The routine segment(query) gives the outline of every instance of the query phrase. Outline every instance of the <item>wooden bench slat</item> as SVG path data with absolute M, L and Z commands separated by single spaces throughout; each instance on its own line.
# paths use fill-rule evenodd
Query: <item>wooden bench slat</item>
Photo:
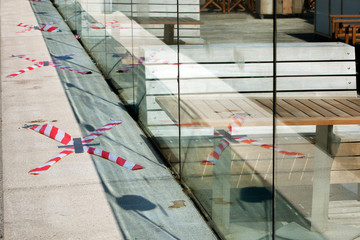
M 281 117 L 292 117 L 294 116 L 291 112 L 287 111 L 284 107 L 278 104 L 277 103 L 276 110 L 276 114 Z M 264 108 L 262 107 L 264 106 L 268 108 L 271 112 L 273 108 L 273 103 L 272 99 L 257 99 L 254 101 L 261 103 L 260 108 Z M 263 106 L 261 106 L 262 104 Z
M 325 109 L 324 109 L 313 101 L 311 100 L 305 99 L 303 99 L 301 100 L 303 104 L 317 112 L 323 116 L 321 117 L 334 117 L 335 115 L 331 112 Z
M 221 117 L 217 114 L 214 113 L 209 105 L 205 102 L 201 100 L 198 101 L 190 103 L 196 108 L 194 109 L 200 110 L 202 116 L 204 116 L 206 118 L 221 119 Z
M 333 99 L 324 99 L 324 101 L 328 103 L 332 106 L 333 106 L 338 109 L 341 109 L 341 111 L 345 112 L 351 116 L 358 116 L 360 113 L 360 112 L 353 109 Z
M 317 104 L 323 108 L 324 109 L 326 109 L 331 112 L 337 116 L 351 116 L 351 115 L 345 112 L 340 109 L 332 107 L 331 105 L 327 103 L 325 99 L 313 99 L 311 101 Z
M 260 117 L 263 117 L 268 118 L 272 117 L 273 112 L 269 109 L 265 109 L 260 107 L 254 102 L 249 99 L 245 98 L 243 98 L 242 101 L 246 103 L 254 109 L 253 111 L 259 112 L 261 113 Z M 249 116 L 253 118 L 257 117 L 257 114 L 252 114 L 252 110 L 250 113 L 251 115 Z
M 310 108 L 304 104 L 300 102 L 295 99 L 285 99 L 282 101 L 285 101 L 289 103 L 299 109 L 303 112 L 308 114 L 309 116 L 314 117 L 321 117 L 321 115 L 317 112 Z
M 291 113 L 296 116 L 308 117 L 309 115 L 307 114 L 303 111 L 302 111 L 293 105 L 292 106 L 289 102 L 282 99 L 278 99 L 277 102 L 277 104 L 281 104 L 282 107 L 287 111 Z
M 348 105 L 349 106 L 359 112 L 360 110 L 360 99 L 346 99 L 346 101 L 345 101 L 342 99 L 337 100 L 341 102 L 346 102 Z
M 217 114 L 221 116 L 221 118 L 231 117 L 231 114 L 229 114 L 229 109 L 224 106 L 221 102 L 221 99 L 220 101 L 213 99 L 215 100 L 209 100 L 207 101 L 207 105 L 209 105 Z

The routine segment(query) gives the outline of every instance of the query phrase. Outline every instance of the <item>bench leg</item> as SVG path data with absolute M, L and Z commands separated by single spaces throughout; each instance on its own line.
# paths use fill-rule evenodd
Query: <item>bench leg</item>
M 332 141 L 332 135 L 333 125 L 320 125 L 316 127 L 316 144 L 314 160 L 313 179 L 313 189 L 312 204 L 311 225 L 312 231 L 323 232 L 327 230 L 328 220 L 328 212 L 330 193 L 330 180 L 331 168 L 333 160 L 330 154 L 331 145 Z
M 164 27 L 164 41 L 165 43 L 170 45 L 174 44 L 174 24 L 165 24 Z
M 222 231 L 225 236 L 228 233 L 230 228 L 230 208 L 231 204 L 230 197 L 231 183 L 230 185 L 231 171 L 231 147 L 229 146 L 222 153 L 218 162 L 213 168 L 213 173 L 212 198 L 212 217 L 214 221 L 219 227 Z M 216 145 L 217 146 L 218 141 L 215 141 Z

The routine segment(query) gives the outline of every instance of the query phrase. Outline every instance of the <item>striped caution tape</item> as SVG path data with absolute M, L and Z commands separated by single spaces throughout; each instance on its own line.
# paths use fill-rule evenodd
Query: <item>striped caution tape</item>
M 17 33 L 22 33 L 33 30 L 38 30 L 48 32 L 61 32 L 60 28 L 56 26 L 54 26 L 55 23 L 53 22 L 51 22 L 47 24 L 43 24 L 39 26 L 32 26 L 27 24 L 21 23 L 20 22 L 17 26 L 26 28 L 26 29 L 16 32 Z
M 130 27 L 116 26 L 113 25 L 120 22 L 114 19 L 113 20 L 108 22 L 106 25 L 108 27 L 110 27 L 116 29 L 130 29 Z
M 103 29 L 106 27 L 102 24 L 100 23 L 89 23 L 89 26 L 90 30 L 96 30 Z
M 8 75 L 5 77 L 15 77 L 23 73 L 45 66 L 51 66 L 57 68 L 66 70 L 71 71 L 82 74 L 89 74 L 93 73 L 91 71 L 79 70 L 72 67 L 65 66 L 57 63 L 59 61 L 68 59 L 76 54 L 72 53 L 70 54 L 58 57 L 51 61 L 38 61 L 35 59 L 29 58 L 24 55 L 16 55 L 12 54 L 11 57 L 15 57 L 24 59 L 35 63 L 34 65 L 27 67 L 16 72 Z
M 114 127 L 122 123 L 122 121 L 111 120 L 111 122 L 92 132 L 88 135 L 80 139 L 80 145 L 76 145 L 79 144 L 69 134 L 62 130 L 56 127 L 49 124 L 31 126 L 30 129 L 55 140 L 61 143 L 65 144 L 65 149 L 53 158 L 48 161 L 42 165 L 29 171 L 29 174 L 38 175 L 48 170 L 52 166 L 64 157 L 76 152 L 76 149 L 80 147 L 83 151 L 81 152 L 86 152 L 90 154 L 95 155 L 112 162 L 125 168 L 132 170 L 137 170 L 145 168 L 129 161 L 104 150 L 88 146 L 87 144 L 91 142 L 96 138 L 100 136 Z
M 298 158 L 303 158 L 306 156 L 303 154 L 298 152 L 285 150 L 284 149 L 274 148 L 274 146 L 270 144 L 263 143 L 257 140 L 252 139 L 243 137 L 238 137 L 234 136 L 233 138 L 236 142 L 241 143 L 245 143 L 255 145 L 264 148 L 269 149 L 282 154 L 294 156 Z M 206 165 L 216 165 L 221 155 L 229 145 L 231 143 L 224 137 L 215 148 L 209 155 L 208 159 L 201 162 L 201 164 Z M 228 133 L 231 135 L 235 135 L 239 134 L 238 128 L 242 126 L 245 120 L 246 115 L 240 114 L 234 114 L 232 117 L 228 127 Z M 214 134 L 217 135 L 221 135 L 219 132 L 215 131 Z
M 61 32 L 60 28 L 55 26 L 51 24 L 44 24 L 40 26 L 39 25 L 39 29 L 40 31 L 53 32 Z
M 101 157 L 114 163 L 131 170 L 136 170 L 143 169 L 143 167 L 139 165 L 126 160 L 113 154 L 97 148 L 89 147 L 84 147 L 89 149 L 85 150 L 87 151 L 87 153 Z
M 100 128 L 99 128 L 92 132 L 81 140 L 83 140 L 83 143 L 89 143 L 93 141 L 95 139 L 103 134 L 107 131 L 111 130 L 114 127 L 120 124 L 122 124 L 122 121 L 120 120 L 112 120 L 112 121 L 105 125 Z

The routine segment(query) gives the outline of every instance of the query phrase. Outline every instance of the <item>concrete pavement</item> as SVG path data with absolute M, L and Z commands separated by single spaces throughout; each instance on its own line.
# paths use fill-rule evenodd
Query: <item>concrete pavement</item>
M 104 79 L 49 1 L 45 2 L 31 2 L 20 0 L 9 1 L 1 0 L 1 50 L 2 146 L 4 217 L 4 239 L 217 239 L 190 200 L 184 193 L 142 132 L 128 114 L 116 95 L 112 92 Z M 97 139 L 101 148 L 145 167 L 145 169 L 133 172 L 97 157 L 92 158 L 87 154 L 73 154 L 61 160 L 48 171 L 38 176 L 26 174 L 29 170 L 44 163 L 61 151 L 55 141 L 23 127 L 24 125 L 50 123 L 76 137 L 84 136 L 93 130 L 107 123 L 110 119 L 123 120 L 123 123 Z M 59 56 L 76 52 L 74 58 L 60 63 L 82 70 L 93 70 L 93 75 L 84 75 L 51 67 L 43 67 L 9 79 L 4 76 L 33 64 L 23 59 L 8 57 L 12 54 L 22 54 L 38 60 L 51 60 L 51 56 Z M 15 33 L 23 28 L 15 26 L 21 22 L 32 25 L 38 25 L 52 19 L 62 29 L 62 33 L 47 33 L 33 30 L 25 33 Z M 180 201 L 180 207 L 172 207 Z

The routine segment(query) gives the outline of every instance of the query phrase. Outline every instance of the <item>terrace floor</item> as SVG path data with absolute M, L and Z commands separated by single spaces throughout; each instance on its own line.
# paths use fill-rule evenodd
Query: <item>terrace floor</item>
M 201 27 L 201 38 L 205 40 L 208 43 L 271 43 L 273 40 L 273 36 L 272 32 L 273 28 L 273 20 L 270 18 L 261 19 L 247 12 L 242 11 L 232 12 L 229 14 L 223 14 L 217 11 L 205 11 L 201 13 L 200 20 L 205 23 Z M 277 20 L 277 36 L 278 42 L 310 42 L 322 41 L 326 40 L 314 34 L 314 15 L 311 13 L 306 13 L 301 16 L 293 17 L 279 17 Z

